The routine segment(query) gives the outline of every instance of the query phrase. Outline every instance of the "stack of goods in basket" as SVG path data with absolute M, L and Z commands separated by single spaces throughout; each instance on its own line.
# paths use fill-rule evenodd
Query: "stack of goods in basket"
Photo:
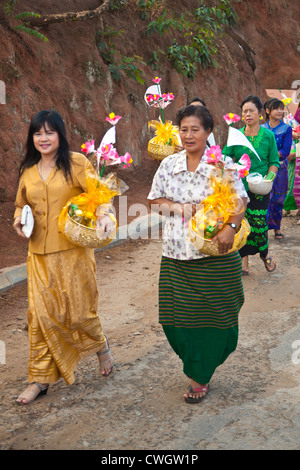
M 117 229 L 117 222 L 113 205 L 113 198 L 124 193 L 129 187 L 113 173 L 103 176 L 104 168 L 107 166 L 121 164 L 125 168 L 129 166 L 132 161 L 131 155 L 127 151 L 125 155 L 119 156 L 114 146 L 116 139 L 115 125 L 121 117 L 112 113 L 105 119 L 113 125 L 106 133 L 97 149 L 95 147 L 95 139 L 85 142 L 81 147 L 83 151 L 97 170 L 96 172 L 88 171 L 86 177 L 86 183 L 87 191 L 70 199 L 61 212 L 58 223 L 60 231 L 63 232 L 67 239 L 76 245 L 94 248 L 100 248 L 109 244 L 115 236 Z
M 149 141 L 147 149 L 148 150 L 148 154 L 152 159 L 160 161 L 164 159 L 166 156 L 174 154 L 176 150 L 176 146 L 180 146 L 180 140 L 177 126 L 173 126 L 171 121 L 164 121 L 163 109 L 167 107 L 174 99 L 173 93 L 161 93 L 160 82 L 162 78 L 156 77 L 152 80 L 155 84 L 146 89 L 144 97 L 148 106 L 158 108 L 160 109 L 160 113 L 159 120 L 152 120 L 148 122 L 148 127 L 155 130 L 155 136 Z
M 220 147 L 217 145 L 209 148 L 206 152 L 206 162 L 214 166 L 210 179 L 210 186 L 212 190 L 212 194 L 202 201 L 195 215 L 190 219 L 189 226 L 189 232 L 191 241 L 196 248 L 203 253 L 212 256 L 219 256 L 218 243 L 211 244 L 212 239 L 222 228 L 231 216 L 238 214 L 244 211 L 244 205 L 242 200 L 236 192 L 234 185 L 235 180 L 232 172 L 237 172 L 239 178 L 244 177 L 248 174 L 251 163 L 249 156 L 245 153 L 238 163 L 233 163 L 226 165 L 226 157 L 223 156 Z M 230 252 L 240 249 L 245 244 L 250 231 L 250 227 L 246 219 L 244 218 L 234 240 L 234 244 Z

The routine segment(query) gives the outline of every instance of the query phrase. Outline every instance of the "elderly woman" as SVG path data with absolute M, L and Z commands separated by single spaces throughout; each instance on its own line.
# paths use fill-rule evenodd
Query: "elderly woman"
M 231 217 L 228 222 L 213 239 L 212 243 L 218 242 L 220 256 L 212 257 L 204 255 L 193 246 L 189 238 L 187 223 L 191 216 L 195 214 L 197 205 L 214 192 L 209 183 L 213 166 L 207 163 L 207 158 L 204 154 L 206 149 L 206 141 L 213 129 L 213 120 L 208 110 L 201 106 L 188 106 L 177 112 L 177 118 L 181 140 L 185 151 L 168 157 L 163 160 L 154 177 L 151 190 L 148 196 L 151 209 L 166 216 L 159 285 L 159 319 L 170 345 L 183 362 L 183 371 L 191 380 L 190 386 L 183 399 L 189 403 L 196 403 L 202 400 L 208 392 L 208 384 L 215 370 L 236 349 L 238 338 L 238 313 L 244 301 L 243 288 L 241 278 L 241 259 L 238 252 L 226 253 L 232 248 L 235 235 L 243 217 L 244 212 Z M 236 178 L 235 187 L 246 207 L 247 194 L 241 181 Z M 227 163 L 233 162 L 229 157 Z

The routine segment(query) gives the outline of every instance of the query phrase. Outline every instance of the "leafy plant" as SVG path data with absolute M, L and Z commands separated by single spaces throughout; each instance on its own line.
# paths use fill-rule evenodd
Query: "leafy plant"
M 133 79 L 137 81 L 142 84 L 144 84 L 144 80 L 142 78 L 143 74 L 143 70 L 139 69 L 136 63 L 146 65 L 142 57 L 135 55 L 132 57 L 128 57 L 124 55 L 122 55 L 122 64 L 118 67 L 122 70 L 123 70 L 128 77 Z
M 137 64 L 146 65 L 142 57 L 137 55 L 130 57 L 122 54 L 121 63 L 115 63 L 115 55 L 117 50 L 113 40 L 115 37 L 123 35 L 124 31 L 120 30 L 118 31 L 108 26 L 104 31 L 99 31 L 96 35 L 96 40 L 97 46 L 102 58 L 109 68 L 113 80 L 120 81 L 121 77 L 121 70 L 130 78 L 134 79 L 140 83 L 144 84 L 143 77 L 143 71 L 139 68 Z
M 128 4 L 128 0 L 110 0 L 110 2 L 109 6 L 110 10 L 117 10 L 123 7 Z
M 193 13 L 187 12 L 176 18 L 176 15 L 170 16 L 168 11 L 164 10 L 162 14 L 157 18 L 148 23 L 147 28 L 147 35 L 155 34 L 172 36 L 174 38 L 172 43 L 167 49 L 167 56 L 172 65 L 179 73 L 184 75 L 191 79 L 194 79 L 198 66 L 204 67 L 213 66 L 218 66 L 214 58 L 218 49 L 217 41 L 219 36 L 224 33 L 225 29 L 236 20 L 235 13 L 229 0 L 221 0 L 216 7 L 209 7 L 201 0 L 200 5 Z
M 33 18 L 40 18 L 39 14 L 32 12 L 24 12 L 19 14 L 15 14 L 15 10 L 16 6 L 18 0 L 8 0 L 3 6 L 4 13 L 14 22 L 20 23 L 14 26 L 14 29 L 19 31 L 24 32 L 32 36 L 47 42 L 48 38 L 44 35 L 34 29 L 30 27 L 29 22 L 26 22 L 26 19 Z

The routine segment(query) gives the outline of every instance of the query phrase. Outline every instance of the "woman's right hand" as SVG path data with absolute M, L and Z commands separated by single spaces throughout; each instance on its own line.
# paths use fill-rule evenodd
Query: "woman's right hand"
M 13 227 L 18 235 L 19 236 L 26 239 L 27 238 L 23 232 L 22 230 L 21 217 L 20 218 L 16 218 L 14 222 Z

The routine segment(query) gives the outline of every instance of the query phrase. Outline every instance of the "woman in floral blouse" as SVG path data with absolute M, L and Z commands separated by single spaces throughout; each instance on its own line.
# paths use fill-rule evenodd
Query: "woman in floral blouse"
M 243 217 L 244 213 L 232 216 L 224 227 L 213 239 L 213 243 L 218 242 L 220 256 L 212 257 L 204 255 L 191 244 L 188 232 L 188 220 L 195 214 L 197 205 L 213 192 L 209 180 L 213 166 L 207 163 L 207 158 L 204 154 L 207 144 L 207 139 L 213 129 L 213 120 L 208 110 L 201 106 L 187 106 L 178 112 L 177 117 L 181 140 L 185 151 L 165 158 L 156 172 L 148 198 L 152 209 L 166 216 L 159 286 L 159 321 L 162 325 L 170 345 L 183 362 L 183 371 L 191 380 L 190 387 L 184 396 L 185 402 L 193 403 L 201 401 L 208 392 L 208 384 L 215 370 L 236 349 L 238 337 L 238 313 L 244 301 L 243 288 L 241 278 L 241 258 L 237 252 L 225 254 L 232 248 L 234 237 Z M 235 187 L 247 207 L 247 194 L 241 181 L 236 176 Z M 226 165 L 233 162 L 228 156 Z

